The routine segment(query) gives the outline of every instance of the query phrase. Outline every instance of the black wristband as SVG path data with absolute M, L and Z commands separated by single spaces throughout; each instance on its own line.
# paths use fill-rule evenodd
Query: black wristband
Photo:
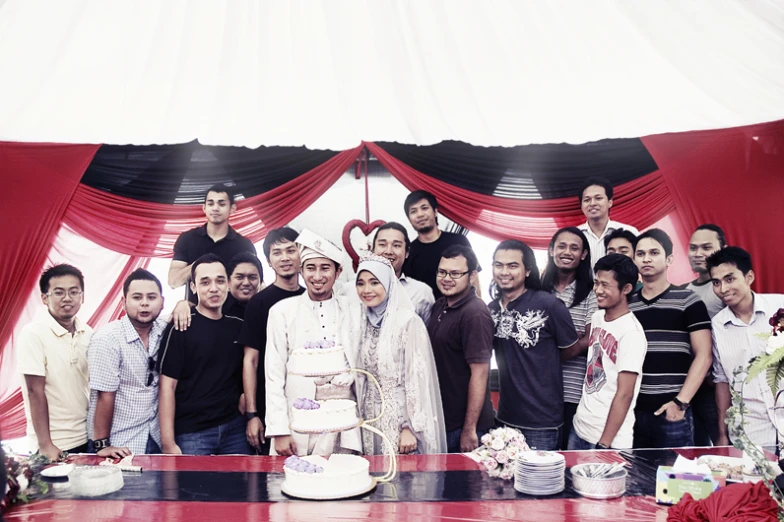
M 97 452 L 105 448 L 110 446 L 110 440 L 107 436 L 107 438 L 98 439 L 93 441 L 94 450 Z
M 253 419 L 254 418 L 259 418 L 259 416 L 258 412 L 246 412 L 245 415 L 246 419 L 249 421 Z
M 605 450 L 610 448 L 607 447 L 607 446 L 600 442 L 599 442 L 595 445 L 595 449 Z
M 680 411 L 685 411 L 690 407 L 689 403 L 681 401 L 676 397 L 671 401 L 674 403 L 682 410 Z

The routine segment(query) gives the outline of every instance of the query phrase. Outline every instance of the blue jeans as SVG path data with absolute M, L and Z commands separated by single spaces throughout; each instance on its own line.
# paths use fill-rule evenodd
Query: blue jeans
M 657 416 L 652 412 L 635 411 L 635 418 L 633 447 L 637 449 L 642 448 L 666 448 L 689 447 L 694 445 L 694 434 L 692 413 L 689 408 L 682 420 L 673 422 L 666 420 L 666 412 Z
M 574 430 L 572 430 L 569 435 L 568 446 L 568 450 L 591 450 L 595 449 L 595 445 L 585 440 L 578 436 Z
M 251 455 L 251 450 L 245 435 L 246 419 L 239 415 L 232 420 L 218 426 L 197 432 L 175 435 L 175 441 L 184 455 L 225 455 L 234 454 Z
M 148 440 L 146 445 L 145 454 L 151 455 L 154 454 L 161 454 L 162 452 L 160 447 L 151 436 L 148 436 Z
M 447 446 L 447 453 L 461 453 L 460 440 L 462 432 L 462 428 L 458 428 L 458 429 L 446 432 Z M 487 434 L 490 430 L 477 430 L 477 436 L 479 440 L 479 444 L 481 447 L 481 439 L 483 435 Z
M 562 435 L 563 427 L 553 428 L 534 429 L 530 428 L 523 428 L 511 425 L 505 424 L 505 426 L 521 431 L 525 438 L 525 441 L 531 449 L 547 451 L 557 451 L 561 449 Z

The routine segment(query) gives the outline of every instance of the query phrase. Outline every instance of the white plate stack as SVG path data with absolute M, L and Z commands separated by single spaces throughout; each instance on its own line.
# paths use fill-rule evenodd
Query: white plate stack
M 542 496 L 556 494 L 562 492 L 565 487 L 565 460 L 562 454 L 546 451 L 529 451 L 521 453 L 517 458 L 514 487 L 518 491 L 525 494 Z

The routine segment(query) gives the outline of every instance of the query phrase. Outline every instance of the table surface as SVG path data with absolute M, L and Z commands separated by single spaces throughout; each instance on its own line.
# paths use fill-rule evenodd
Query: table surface
M 626 496 L 617 499 L 600 501 L 579 497 L 571 489 L 570 473 L 566 472 L 567 488 L 562 494 L 546 497 L 534 497 L 515 492 L 511 481 L 490 478 L 474 461 L 462 454 L 399 456 L 398 475 L 392 484 L 379 485 L 372 493 L 362 498 L 342 501 L 303 501 L 290 499 L 281 493 L 283 457 L 138 455 L 132 461 L 145 469 L 141 474 L 125 473 L 125 486 L 120 491 L 95 499 L 73 498 L 60 482 L 48 497 L 15 508 L 5 515 L 8 521 L 31 521 L 86 522 L 117 520 L 141 521 L 162 520 L 169 522 L 200 520 L 262 520 L 283 521 L 382 520 L 386 521 L 445 520 L 468 522 L 475 520 L 570 520 L 591 521 L 624 520 L 628 522 L 647 520 L 666 520 L 667 506 L 656 505 L 654 497 L 654 480 L 647 465 L 672 464 L 678 453 L 691 459 L 706 454 L 740 457 L 739 449 L 724 448 L 686 448 L 667 450 L 633 450 L 626 454 L 630 462 Z M 620 462 L 625 459 L 618 451 L 599 451 L 563 452 L 568 467 L 585 462 Z M 98 464 L 102 459 L 94 455 L 76 455 L 70 460 L 76 464 Z M 369 457 L 373 473 L 384 471 L 383 457 Z

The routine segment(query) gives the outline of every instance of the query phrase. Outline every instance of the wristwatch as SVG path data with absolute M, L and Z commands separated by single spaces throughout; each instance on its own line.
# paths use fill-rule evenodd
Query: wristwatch
M 686 411 L 690 406 L 691 405 L 687 402 L 683 402 L 676 397 L 671 401 L 674 403 L 679 407 L 681 411 Z
M 604 450 L 609 449 L 606 445 L 600 442 L 599 442 L 595 445 L 595 449 Z
M 246 419 L 249 421 L 255 418 L 259 418 L 259 416 L 258 412 L 246 412 L 245 415 Z
M 105 448 L 110 446 L 110 439 L 108 438 L 101 438 L 103 439 L 94 440 L 93 442 L 94 450 L 97 452 Z

